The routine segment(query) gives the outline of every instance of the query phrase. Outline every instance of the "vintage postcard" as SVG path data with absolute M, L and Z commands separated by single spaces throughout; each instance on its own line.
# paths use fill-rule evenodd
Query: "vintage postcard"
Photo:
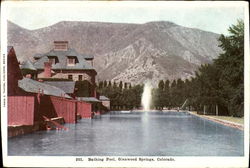
M 249 154 L 249 116 L 250 104 L 249 83 L 250 77 L 249 60 L 249 11 L 247 2 L 183 2 L 147 1 L 11 1 L 3 1 L 1 7 L 1 122 L 3 157 L 4 167 L 247 167 Z

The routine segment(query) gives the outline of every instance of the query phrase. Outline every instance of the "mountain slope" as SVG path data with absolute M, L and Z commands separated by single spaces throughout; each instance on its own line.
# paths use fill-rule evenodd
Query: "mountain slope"
M 53 46 L 53 41 L 58 40 L 65 40 L 69 41 L 69 46 L 82 53 L 91 54 L 95 56 L 94 65 L 97 70 L 99 80 L 121 80 L 134 83 L 140 83 L 146 80 L 151 80 L 155 83 L 161 79 L 166 79 L 187 78 L 193 75 L 196 68 L 201 64 L 210 62 L 220 54 L 221 50 L 218 46 L 217 38 L 220 36 L 217 34 L 196 29 L 188 28 L 177 25 L 171 22 L 151 22 L 143 24 L 102 23 L 98 22 L 88 22 L 64 21 L 51 26 L 35 30 L 28 30 L 20 27 L 10 22 L 8 24 L 8 45 L 13 45 L 16 50 L 18 58 L 21 61 L 31 58 L 34 54 L 48 52 Z

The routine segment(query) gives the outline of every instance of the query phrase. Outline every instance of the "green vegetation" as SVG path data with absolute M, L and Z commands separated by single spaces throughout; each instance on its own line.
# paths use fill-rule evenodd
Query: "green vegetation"
M 235 123 L 242 124 L 243 126 L 244 122 L 244 117 L 237 117 L 227 116 L 223 116 L 209 115 L 209 117 L 221 120 L 224 120 L 229 121 Z M 197 115 L 197 112 L 196 111 L 192 111 L 190 112 Z
M 224 120 L 236 123 L 240 124 L 244 124 L 244 118 L 235 117 L 225 116 L 210 116 L 217 119 L 219 119 Z
M 30 76 L 32 79 L 36 79 L 37 78 L 37 74 L 36 70 L 25 69 L 21 69 L 22 76 L 26 77 L 26 75 L 30 74 L 28 75 L 32 75 Z
M 141 106 L 141 97 L 143 89 L 143 87 L 142 85 L 138 85 L 132 86 L 131 84 L 125 83 L 123 84 L 122 80 L 118 85 L 116 82 L 112 83 L 111 81 L 100 81 L 98 85 L 98 92 L 102 95 L 103 95 L 107 96 L 110 100 L 111 104 L 110 103 L 111 109 L 112 110 L 130 110 L 134 108 L 138 108 L 137 109 Z
M 158 88 L 154 92 L 155 101 L 154 102 L 156 108 L 161 109 L 164 107 L 181 107 L 185 100 L 188 99 L 187 106 L 188 107 L 202 114 L 205 108 L 206 114 L 216 114 L 216 107 L 217 107 L 219 115 L 224 115 L 238 117 L 244 117 L 244 44 L 244 24 L 242 20 L 239 20 L 237 24 L 232 26 L 228 29 L 230 35 L 228 36 L 221 35 L 219 39 L 221 48 L 223 49 L 223 53 L 210 64 L 201 65 L 201 66 L 196 72 L 195 77 L 189 80 L 182 81 L 181 79 L 175 80 L 169 85 L 167 80 L 163 88 L 163 81 L 160 81 Z
M 205 65 L 201 66 L 196 75 L 195 79 L 199 91 L 192 97 L 196 96 L 199 100 L 193 102 L 196 106 L 200 106 L 205 105 L 212 111 L 213 106 L 218 105 L 219 111 L 224 115 L 228 115 L 238 117 L 242 117 L 244 114 L 244 50 L 244 25 L 243 21 L 239 20 L 237 24 L 232 26 L 228 29 L 230 34 L 229 36 L 221 35 L 219 39 L 220 45 L 224 52 L 216 59 L 215 59 L 213 63 L 209 65 Z
M 219 116 L 220 115 L 242 117 L 244 116 L 244 44 L 244 24 L 242 20 L 239 20 L 237 24 L 232 26 L 228 29 L 230 35 L 228 36 L 221 35 L 219 39 L 220 46 L 223 50 L 222 54 L 210 64 L 201 65 L 195 73 L 195 77 L 184 81 L 180 79 L 174 80 L 170 82 L 169 80 L 163 81 L 164 80 L 159 81 L 158 87 L 153 90 L 153 105 L 155 109 L 172 108 L 180 108 L 185 101 L 187 100 L 185 108 L 191 110 L 195 110 L 200 113 L 206 112 L 206 114 L 215 115 L 217 110 Z M 141 97 L 143 89 L 142 85 L 131 86 L 126 83 L 123 85 L 122 81 L 118 84 L 114 82 L 112 85 L 111 81 L 101 81 L 98 86 L 98 91 L 102 94 L 110 98 L 111 102 L 111 109 L 117 109 L 115 110 L 137 108 L 141 106 Z
M 76 81 L 75 87 L 76 89 L 76 96 L 79 97 L 92 97 L 90 96 L 94 93 L 91 93 L 92 88 L 90 87 L 92 87 L 90 83 L 86 80 L 82 81 Z
M 169 108 L 174 108 L 181 107 L 181 106 L 188 97 L 189 96 L 187 88 L 187 85 L 180 79 L 176 80 L 173 80 L 171 84 L 169 80 L 166 80 L 165 82 L 162 80 L 159 82 L 158 87 L 159 88 L 153 89 L 153 105 L 156 109 L 161 110 L 165 107 Z

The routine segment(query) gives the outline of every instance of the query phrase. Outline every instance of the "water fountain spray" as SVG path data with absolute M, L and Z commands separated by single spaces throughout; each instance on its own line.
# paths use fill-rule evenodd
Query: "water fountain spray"
M 141 102 L 143 107 L 143 111 L 149 111 L 150 109 L 152 97 L 151 93 L 152 89 L 152 87 L 150 83 L 148 82 L 147 81 L 144 85 L 143 94 L 142 93 L 142 98 Z

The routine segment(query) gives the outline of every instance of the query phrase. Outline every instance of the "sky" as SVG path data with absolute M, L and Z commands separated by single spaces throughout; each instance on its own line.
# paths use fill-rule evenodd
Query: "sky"
M 61 21 L 94 21 L 103 22 L 126 23 L 138 23 L 140 24 L 152 21 L 170 21 L 182 26 L 201 29 L 207 31 L 209 31 L 220 34 L 227 34 L 228 27 L 237 22 L 237 19 L 244 19 L 244 8 L 242 3 L 224 3 L 206 2 L 202 3 L 190 2 L 179 2 L 171 3 L 162 1 L 148 2 L 103 2 L 70 2 L 70 4 L 67 2 L 45 2 L 41 3 L 35 2 L 26 2 L 9 3 L 7 7 L 7 19 L 19 25 L 20 26 L 31 30 L 49 26 Z

